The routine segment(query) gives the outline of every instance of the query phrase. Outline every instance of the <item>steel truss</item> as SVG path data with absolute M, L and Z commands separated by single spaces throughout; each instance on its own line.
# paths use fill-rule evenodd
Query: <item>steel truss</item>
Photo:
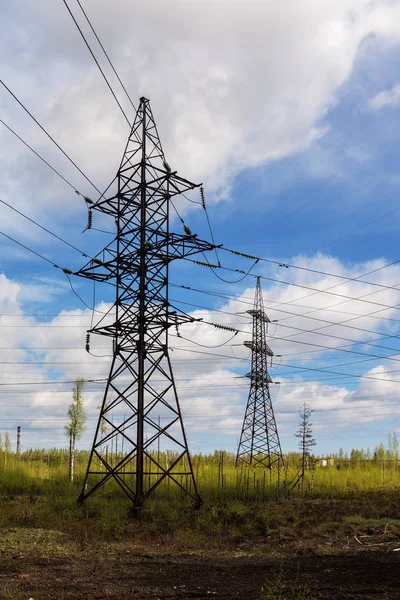
M 166 162 L 148 99 L 142 96 L 117 176 L 118 192 L 110 198 L 101 198 L 90 207 L 113 218 L 116 226 L 116 235 L 112 242 L 76 274 L 90 279 L 115 285 L 115 304 L 89 332 L 113 338 L 113 356 L 80 499 L 80 503 L 113 478 L 133 503 L 138 509 L 165 479 L 173 482 L 197 502 L 201 502 L 195 480 L 168 350 L 168 331 L 170 327 L 193 321 L 191 317 L 171 310 L 168 298 L 169 265 L 172 261 L 214 248 L 214 246 L 191 235 L 172 234 L 169 229 L 171 197 L 199 187 L 176 174 Z M 115 451 L 119 439 L 120 449 Z
M 264 310 L 260 280 L 258 276 L 253 309 L 246 312 L 252 316 L 252 341 L 245 341 L 244 345 L 251 350 L 251 371 L 246 375 L 250 380 L 250 389 L 236 459 L 236 467 L 241 463 L 251 466 L 260 465 L 270 469 L 275 468 L 279 469 L 283 464 L 283 457 L 270 394 L 269 384 L 273 382 L 268 372 L 268 357 L 272 357 L 273 353 L 266 341 L 267 327 L 270 320 Z

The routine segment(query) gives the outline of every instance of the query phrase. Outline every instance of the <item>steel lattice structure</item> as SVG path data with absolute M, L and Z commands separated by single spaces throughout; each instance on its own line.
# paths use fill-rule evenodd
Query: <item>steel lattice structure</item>
M 250 378 L 250 389 L 236 459 L 236 466 L 241 462 L 247 465 L 261 465 L 270 469 L 274 467 L 280 468 L 283 464 L 283 457 L 270 394 L 269 384 L 273 382 L 268 372 L 267 357 L 272 357 L 273 353 L 266 342 L 267 326 L 270 321 L 264 310 L 260 280 L 257 276 L 254 306 L 252 310 L 246 312 L 252 316 L 252 341 L 245 341 L 244 345 L 251 350 L 251 370 L 246 376 Z
M 115 304 L 87 334 L 94 333 L 113 338 L 113 355 L 83 487 L 79 500 L 83 501 L 111 479 L 115 480 L 137 508 L 166 478 L 175 483 L 199 504 L 200 499 L 195 480 L 168 350 L 168 329 L 194 319 L 172 310 L 168 300 L 168 274 L 170 261 L 215 248 L 190 233 L 183 235 L 169 232 L 171 197 L 199 187 L 172 172 L 165 159 L 148 99 L 142 96 L 117 176 L 118 189 L 115 195 L 106 199 L 102 197 L 90 208 L 115 219 L 116 235 L 112 242 L 76 274 L 81 276 L 115 285 Z M 108 453 L 108 447 L 114 443 L 114 449 L 119 438 L 120 452 Z

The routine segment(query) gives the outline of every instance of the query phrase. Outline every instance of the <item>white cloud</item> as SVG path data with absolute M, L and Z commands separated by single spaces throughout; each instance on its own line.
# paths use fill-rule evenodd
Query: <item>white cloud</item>
M 373 97 L 368 101 L 368 105 L 371 109 L 376 111 L 380 110 L 385 107 L 394 107 L 399 105 L 400 101 L 400 84 L 397 84 L 389 90 L 385 90 L 380 92 Z
M 320 120 L 336 100 L 337 91 L 350 75 L 361 42 L 369 35 L 380 36 L 383 41 L 399 41 L 400 2 L 387 0 L 377 3 L 368 0 L 332 2 L 309 1 L 251 2 L 230 2 L 214 0 L 212 4 L 196 0 L 185 4 L 177 0 L 103 3 L 87 0 L 85 8 L 135 101 L 142 94 L 150 96 L 169 162 L 184 176 L 204 181 L 216 196 L 226 194 L 234 176 L 244 169 L 287 156 L 309 146 L 326 131 Z M 115 174 L 127 135 L 126 125 L 62 3 L 40 0 L 33 9 L 27 1 L 22 12 L 10 0 L 2 7 L 7 21 L 6 34 L 2 39 L 3 51 L 10 61 L 3 77 L 99 186 L 107 184 Z M 3 90 L 1 95 L 4 111 L 11 124 L 21 125 L 20 132 L 87 192 L 90 188 L 25 117 Z M 57 184 L 45 187 L 37 173 L 32 180 L 44 192 L 37 202 L 57 205 L 68 193 Z M 8 178 L 2 182 L 9 194 L 15 193 L 22 169 L 12 167 L 21 164 L 3 156 L 8 163 Z M 28 157 L 26 185 L 33 170 L 39 173 L 36 158 Z M 121 93 L 121 100 L 131 119 L 133 110 Z M 72 5 L 86 33 L 87 29 L 76 5 Z M 11 136 L 2 130 L 1 137 L 8 146 Z M 13 150 L 20 155 L 26 152 L 11 141 Z M 70 207 L 76 207 L 77 199 L 71 198 Z
M 386 263 L 382 258 L 367 263 L 345 265 L 333 257 L 318 255 L 311 258 L 299 256 L 287 261 L 313 270 L 335 273 L 349 279 L 345 281 L 320 273 L 269 266 L 264 272 L 270 282 L 263 280 L 265 308 L 270 318 L 279 322 L 269 326 L 269 344 L 276 355 L 271 370 L 272 378 L 281 382 L 279 394 L 274 398 L 276 386 L 271 386 L 276 416 L 283 440 L 292 446 L 298 408 L 305 402 L 315 409 L 314 422 L 320 433 L 343 430 L 354 421 L 365 424 L 383 421 L 400 400 L 396 374 L 400 361 L 400 351 L 396 345 L 400 323 L 397 307 L 400 303 L 400 290 L 395 288 L 400 280 L 400 265 L 383 268 Z M 91 318 L 91 310 L 71 309 L 45 321 L 24 314 L 21 303 L 32 291 L 31 284 L 12 281 L 0 275 L 0 324 L 5 335 L 2 347 L 3 370 L 0 374 L 2 408 L 7 411 L 12 398 L 13 407 L 2 427 L 21 425 L 28 428 L 23 443 L 38 446 L 45 442 L 51 446 L 64 444 L 63 427 L 74 381 L 79 375 L 91 380 L 107 378 L 110 362 L 110 343 L 101 336 L 91 335 L 91 356 L 85 352 L 85 337 Z M 254 283 L 252 279 L 252 284 L 229 300 L 219 299 L 218 310 L 212 308 L 192 311 L 192 315 L 203 320 L 236 327 L 240 332 L 232 338 L 233 333 L 200 322 L 180 327 L 181 339 L 171 332 L 171 355 L 185 423 L 191 440 L 204 451 L 212 439 L 223 439 L 232 446 L 239 433 L 248 391 L 248 380 L 242 377 L 249 371 L 249 350 L 243 346 L 243 341 L 250 338 L 250 318 L 242 313 L 253 307 Z M 89 445 L 105 384 L 90 383 L 85 393 L 89 428 L 81 445 Z M 52 281 L 36 281 L 35 287 L 36 300 L 40 300 L 40 285 L 45 299 Z M 101 303 L 96 306 L 95 320 L 109 309 L 109 304 Z M 353 279 L 368 271 L 367 284 Z M 379 359 L 367 360 L 370 355 L 387 356 L 387 360 Z M 344 376 L 349 373 L 363 375 L 360 379 Z M 201 304 L 210 305 L 210 297 L 206 296 Z M 380 411 L 375 408 L 386 404 L 390 406 Z M 346 352 L 328 350 L 342 347 Z M 305 287 L 321 290 L 318 294 Z M 368 342 L 378 344 L 375 349 Z

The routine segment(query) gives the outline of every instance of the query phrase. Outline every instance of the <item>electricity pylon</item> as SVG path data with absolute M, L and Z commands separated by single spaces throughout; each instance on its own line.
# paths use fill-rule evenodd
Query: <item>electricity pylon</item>
M 172 310 L 168 298 L 169 264 L 174 260 L 215 248 L 210 243 L 196 239 L 185 225 L 185 234 L 171 233 L 169 229 L 171 198 L 199 186 L 177 175 L 166 162 L 148 99 L 142 96 L 117 176 L 117 193 L 108 199 L 102 197 L 94 203 L 89 200 L 89 225 L 92 220 L 92 209 L 113 217 L 117 231 L 113 241 L 76 274 L 115 286 L 115 301 L 112 307 L 96 326 L 88 331 L 87 348 L 89 352 L 89 334 L 94 333 L 111 338 L 113 343 L 112 359 L 83 487 L 78 501 L 83 501 L 113 478 L 137 508 L 166 479 L 176 484 L 199 504 L 200 498 L 195 480 L 168 350 L 168 331 L 170 327 L 193 321 L 191 317 Z
M 252 316 L 252 340 L 243 342 L 245 346 L 251 350 L 251 371 L 246 375 L 250 380 L 250 388 L 236 460 L 236 467 L 241 462 L 247 465 L 260 465 L 270 469 L 275 468 L 279 470 L 283 463 L 283 457 L 270 394 L 269 384 L 273 382 L 268 372 L 267 360 L 274 355 L 266 342 L 267 326 L 270 321 L 264 310 L 260 280 L 258 276 L 253 309 L 246 312 Z

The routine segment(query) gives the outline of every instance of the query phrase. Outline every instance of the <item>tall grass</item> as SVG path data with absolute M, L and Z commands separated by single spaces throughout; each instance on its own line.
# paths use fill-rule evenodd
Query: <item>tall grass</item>
M 267 539 L 271 532 L 276 532 L 276 538 L 288 540 L 289 545 L 300 535 L 308 534 L 311 527 L 318 527 L 328 519 L 335 523 L 334 531 L 345 516 L 367 519 L 385 518 L 400 519 L 397 495 L 389 493 L 400 486 L 396 465 L 387 461 L 342 462 L 328 467 L 316 467 L 305 474 L 305 486 L 295 485 L 299 465 L 295 460 L 289 461 L 278 482 L 277 474 L 262 468 L 235 467 L 235 456 L 221 451 L 208 456 L 193 455 L 193 468 L 204 504 L 201 511 L 193 510 L 193 501 L 172 482 L 166 481 L 144 505 L 139 520 L 126 519 L 132 504 L 113 481 L 101 488 L 82 505 L 78 504 L 77 499 L 81 491 L 88 458 L 88 452 L 77 452 L 76 476 L 73 483 L 69 483 L 67 451 L 54 449 L 49 451 L 26 452 L 21 455 L 10 454 L 5 458 L 0 451 L 0 527 L 46 530 L 46 535 L 60 531 L 70 541 L 62 546 L 62 552 L 67 552 L 70 542 L 75 549 L 100 539 L 114 540 L 120 537 L 162 547 L 172 543 L 177 547 L 198 548 L 221 544 L 234 548 L 247 539 Z M 345 522 L 343 526 L 347 528 L 352 526 Z
M 279 473 L 260 467 L 235 466 L 235 455 L 222 451 L 218 451 L 211 455 L 192 455 L 192 461 L 195 477 L 201 496 L 207 501 L 236 501 L 251 502 L 290 496 L 322 497 L 353 492 L 364 492 L 376 490 L 392 490 L 400 486 L 400 474 L 395 461 L 368 460 L 360 461 L 338 461 L 329 466 L 313 466 L 305 474 L 304 485 L 295 484 L 299 471 L 299 460 L 291 459 Z M 88 452 L 84 451 L 76 452 L 75 480 L 72 486 L 68 479 L 68 452 L 62 449 L 32 451 L 30 450 L 20 455 L 10 453 L 6 456 L 0 450 L 0 495 L 7 495 L 33 493 L 39 496 L 44 494 L 63 495 L 79 495 L 88 459 Z M 179 498 L 183 494 L 177 485 L 167 479 L 156 490 L 154 497 L 159 500 L 169 500 Z M 103 491 L 117 497 L 122 493 L 117 485 L 110 482 Z M 191 478 L 183 475 L 182 483 L 191 490 Z M 169 457 L 161 453 L 160 462 L 167 464 Z M 147 485 L 152 483 L 151 476 L 147 476 Z M 121 457 L 115 456 L 114 461 L 118 461 Z

